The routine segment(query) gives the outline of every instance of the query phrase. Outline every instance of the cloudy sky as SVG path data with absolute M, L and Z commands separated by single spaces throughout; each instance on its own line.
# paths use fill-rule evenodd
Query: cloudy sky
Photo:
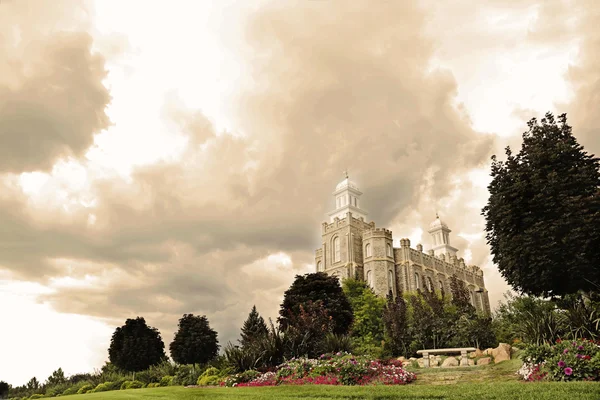
M 453 230 L 453 241 L 468 262 L 482 266 L 494 306 L 508 288 L 491 262 L 482 232 L 484 223 L 479 211 L 486 203 L 490 156 L 503 153 L 505 145 L 518 146 L 528 118 L 566 112 L 580 142 L 591 152 L 600 153 L 600 134 L 592 120 L 600 105 L 600 10 L 595 1 L 529 0 L 451 1 L 364 1 L 320 0 L 234 1 L 0 0 L 0 355 L 0 379 L 19 386 L 34 376 L 43 381 L 59 366 L 68 374 L 90 371 L 104 364 L 112 331 L 128 317 L 142 316 L 161 331 L 167 347 L 182 313 L 206 314 L 223 344 L 235 338 L 253 303 L 265 317 L 275 317 L 283 292 L 297 274 L 311 271 L 314 251 L 320 244 L 320 224 L 334 204 L 331 193 L 346 168 L 364 193 L 362 203 L 377 224 L 392 229 L 397 242 L 402 236 L 430 247 L 425 228 L 434 218 L 436 209 Z

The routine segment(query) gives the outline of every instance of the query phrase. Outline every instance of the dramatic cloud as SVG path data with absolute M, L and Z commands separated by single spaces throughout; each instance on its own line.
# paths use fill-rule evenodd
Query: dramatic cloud
M 275 316 L 280 299 L 296 273 L 309 272 L 320 239 L 319 230 L 325 214 L 332 206 L 331 193 L 346 167 L 361 186 L 371 218 L 382 225 L 388 225 L 403 212 L 420 208 L 420 188 L 426 176 L 431 180 L 430 206 L 454 190 L 453 177 L 487 161 L 492 142 L 490 137 L 473 132 L 466 117 L 453 104 L 457 86 L 450 72 L 427 69 L 435 43 L 423 34 L 424 16 L 420 8 L 389 2 L 374 10 L 367 2 L 356 2 L 344 12 L 333 2 L 301 2 L 285 9 L 276 2 L 248 17 L 243 43 L 228 43 L 241 51 L 246 75 L 239 87 L 250 87 L 231 98 L 235 134 L 214 132 L 213 124 L 200 111 L 188 109 L 169 97 L 163 117 L 170 119 L 173 135 L 187 139 L 187 147 L 178 159 L 135 168 L 129 180 L 115 177 L 96 179 L 90 188 L 95 205 L 72 213 L 71 226 L 50 221 L 42 228 L 56 239 L 79 232 L 74 239 L 41 252 L 30 250 L 58 270 L 95 277 L 94 286 L 62 287 L 43 297 L 61 311 L 108 317 L 117 324 L 127 317 L 142 315 L 163 331 L 165 339 L 170 342 L 177 319 L 185 312 L 208 314 L 224 341 L 236 339 L 241 322 L 254 302 L 266 316 Z M 397 239 L 410 233 L 396 231 Z
M 73 1 L 40 2 L 27 0 L 9 1 L 0 3 L 0 51 L 3 56 L 0 62 L 0 172 L 20 172 L 40 170 L 49 171 L 58 159 L 69 156 L 80 157 L 93 144 L 94 134 L 108 127 L 109 123 L 105 110 L 110 100 L 108 91 L 101 82 L 106 76 L 103 57 L 91 51 L 92 37 L 87 33 L 78 29 L 84 24 L 80 14 L 86 11 L 79 2 Z

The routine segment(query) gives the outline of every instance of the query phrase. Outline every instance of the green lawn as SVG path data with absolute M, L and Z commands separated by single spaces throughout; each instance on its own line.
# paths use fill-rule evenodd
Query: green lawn
M 540 383 L 510 382 L 493 382 L 491 383 L 461 383 L 450 385 L 437 385 L 423 386 L 417 385 L 395 386 L 354 387 L 342 386 L 288 386 L 253 388 L 192 388 L 174 387 L 128 390 L 68 396 L 71 400 L 109 400 L 208 399 L 244 399 L 248 400 L 271 399 L 277 400 L 296 399 L 379 399 L 407 399 L 418 400 L 422 399 L 473 400 L 492 399 L 505 400 L 560 400 L 564 399 L 575 400 L 600 400 L 600 383 L 580 382 L 562 383 L 558 382 Z

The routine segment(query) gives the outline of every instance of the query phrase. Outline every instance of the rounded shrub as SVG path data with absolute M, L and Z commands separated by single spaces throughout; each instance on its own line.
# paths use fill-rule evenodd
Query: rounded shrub
M 44 394 L 33 394 L 33 395 L 28 398 L 30 399 L 37 399 L 44 398 Z
M 160 381 L 159 384 L 159 386 L 163 387 L 165 386 L 169 386 L 173 385 L 173 376 L 163 376 Z
M 77 394 L 84 394 L 89 392 L 94 389 L 94 386 L 90 384 L 85 384 L 80 388 L 78 389 Z

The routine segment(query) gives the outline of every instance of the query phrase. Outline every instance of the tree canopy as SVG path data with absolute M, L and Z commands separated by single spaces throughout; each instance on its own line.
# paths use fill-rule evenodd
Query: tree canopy
M 262 316 L 258 313 L 255 304 L 252 309 L 242 327 L 240 344 L 244 347 L 249 346 L 259 338 L 267 336 L 268 331 L 267 326 Z
M 352 336 L 366 342 L 380 343 L 383 339 L 383 312 L 386 302 L 385 298 L 378 297 L 365 281 L 353 279 L 346 279 L 343 283 L 342 287 L 351 305 L 354 315 L 354 321 L 352 327 Z
M 8 383 L 3 381 L 0 381 L 0 399 L 4 399 L 8 397 L 8 395 L 10 387 Z
M 170 345 L 170 352 L 174 361 L 180 364 L 203 364 L 208 362 L 216 357 L 220 347 L 218 343 L 217 332 L 210 328 L 209 322 L 206 316 L 195 316 L 192 314 L 184 314 L 182 318 L 179 320 L 178 329 L 173 341 Z
M 504 278 L 517 291 L 537 296 L 560 296 L 581 291 L 597 291 L 600 287 L 600 214 L 600 168 L 599 159 L 587 153 L 573 135 L 565 114 L 560 115 L 557 121 L 550 112 L 539 122 L 534 118 L 528 122 L 529 130 L 523 134 L 522 149 L 515 156 L 509 147 L 506 148 L 507 161 L 499 161 L 493 155 L 491 173 L 492 181 L 489 186 L 490 197 L 482 212 L 486 219 L 486 236 L 493 258 Z
M 111 363 L 124 371 L 133 372 L 141 371 L 158 364 L 167 358 L 164 349 L 164 344 L 158 330 L 147 325 L 145 319 L 139 316 L 135 319 L 127 319 L 124 325 L 116 329 L 112 336 L 109 351 L 109 358 Z
M 316 303 L 321 303 L 327 313 L 331 317 L 333 324 L 332 331 L 336 334 L 347 334 L 353 322 L 353 315 L 351 306 L 341 287 L 338 279 L 322 272 L 304 274 L 303 276 L 297 275 L 294 282 L 284 294 L 284 299 L 281 305 L 278 320 L 282 329 L 286 329 L 290 320 L 290 315 L 300 315 L 300 305 L 306 308 L 307 302 Z

